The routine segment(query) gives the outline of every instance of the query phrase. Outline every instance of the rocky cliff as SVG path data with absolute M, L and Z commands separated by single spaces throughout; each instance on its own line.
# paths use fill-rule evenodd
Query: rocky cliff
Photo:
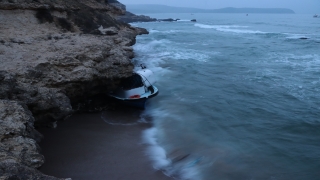
M 116 20 L 117 16 L 126 13 L 122 5 L 116 1 L 97 0 L 0 0 L 0 130 L 0 179 L 56 179 L 42 174 L 36 169 L 44 163 L 44 158 L 39 152 L 37 142 L 41 139 L 41 135 L 34 128 L 34 123 L 41 124 L 55 124 L 56 121 L 61 120 L 75 112 L 77 102 L 83 101 L 92 96 L 100 93 L 104 93 L 116 87 L 119 79 L 132 75 L 133 65 L 130 60 L 134 55 L 132 47 L 137 35 L 147 33 L 144 29 L 136 28 Z

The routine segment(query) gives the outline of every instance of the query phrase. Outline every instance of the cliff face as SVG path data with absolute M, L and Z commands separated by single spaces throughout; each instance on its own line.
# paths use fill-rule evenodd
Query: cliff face
M 36 177 L 48 177 L 35 170 L 44 163 L 44 157 L 39 154 L 36 142 L 41 139 L 41 135 L 34 129 L 34 121 L 40 123 L 51 123 L 64 118 L 72 113 L 75 108 L 71 104 L 96 94 L 107 92 L 115 87 L 119 79 L 130 76 L 133 70 L 133 66 L 130 59 L 134 56 L 133 50 L 130 46 L 134 44 L 136 35 L 147 33 L 147 30 L 131 27 L 130 25 L 118 22 L 115 17 L 125 12 L 121 5 L 113 1 L 111 6 L 106 0 L 0 0 L 0 129 L 0 179 L 16 178 L 25 179 L 32 179 Z

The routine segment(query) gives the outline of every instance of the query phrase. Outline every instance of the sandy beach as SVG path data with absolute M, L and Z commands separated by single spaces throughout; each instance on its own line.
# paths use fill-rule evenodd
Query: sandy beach
M 132 109 L 127 111 L 113 110 L 97 113 L 93 113 L 77 114 L 70 117 L 66 120 L 58 123 L 58 127 L 54 129 L 44 128 L 38 130 L 43 134 L 45 138 L 40 144 L 41 149 L 46 160 L 44 164 L 39 170 L 43 173 L 57 177 L 66 178 L 71 178 L 76 180 L 99 179 L 105 179 L 118 180 L 122 179 L 157 180 L 173 179 L 166 176 L 160 171 L 155 170 L 145 154 L 145 146 L 141 141 L 142 131 L 150 127 L 150 123 L 136 123 L 140 118 L 140 112 Z M 128 125 L 111 125 L 105 121 L 117 123 L 121 122 Z

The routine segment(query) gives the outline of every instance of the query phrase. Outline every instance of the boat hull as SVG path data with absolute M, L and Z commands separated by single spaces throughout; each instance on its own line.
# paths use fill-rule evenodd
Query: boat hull
M 137 108 L 144 109 L 145 109 L 146 105 L 147 98 L 141 98 L 143 99 L 128 100 L 122 100 L 121 103 L 123 103 L 125 105 Z
M 121 103 L 129 106 L 138 108 L 143 109 L 145 109 L 146 105 L 146 101 L 151 98 L 157 95 L 158 95 L 159 91 L 155 86 L 152 86 L 153 92 L 149 91 L 142 95 L 141 96 L 140 98 L 121 98 L 115 95 L 110 94 L 110 96 L 116 99 Z

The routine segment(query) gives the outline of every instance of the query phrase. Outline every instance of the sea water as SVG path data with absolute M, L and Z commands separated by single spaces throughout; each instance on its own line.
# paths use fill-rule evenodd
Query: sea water
M 219 180 L 223 179 L 250 180 L 313 180 L 320 179 L 320 18 L 312 18 L 312 15 L 295 14 L 285 15 L 262 14 L 186 14 L 149 14 L 156 18 L 180 18 L 178 22 L 163 22 L 133 23 L 134 26 L 146 28 L 151 34 L 137 37 L 137 42 L 134 46 L 135 54 L 134 63 L 138 66 L 142 63 L 154 72 L 157 78 L 156 85 L 160 91 L 159 95 L 149 100 L 143 116 L 153 116 L 153 127 L 143 133 L 143 139 L 149 146 L 147 154 L 153 162 L 153 166 L 168 175 L 180 179 Z M 190 22 L 194 18 L 198 22 Z

